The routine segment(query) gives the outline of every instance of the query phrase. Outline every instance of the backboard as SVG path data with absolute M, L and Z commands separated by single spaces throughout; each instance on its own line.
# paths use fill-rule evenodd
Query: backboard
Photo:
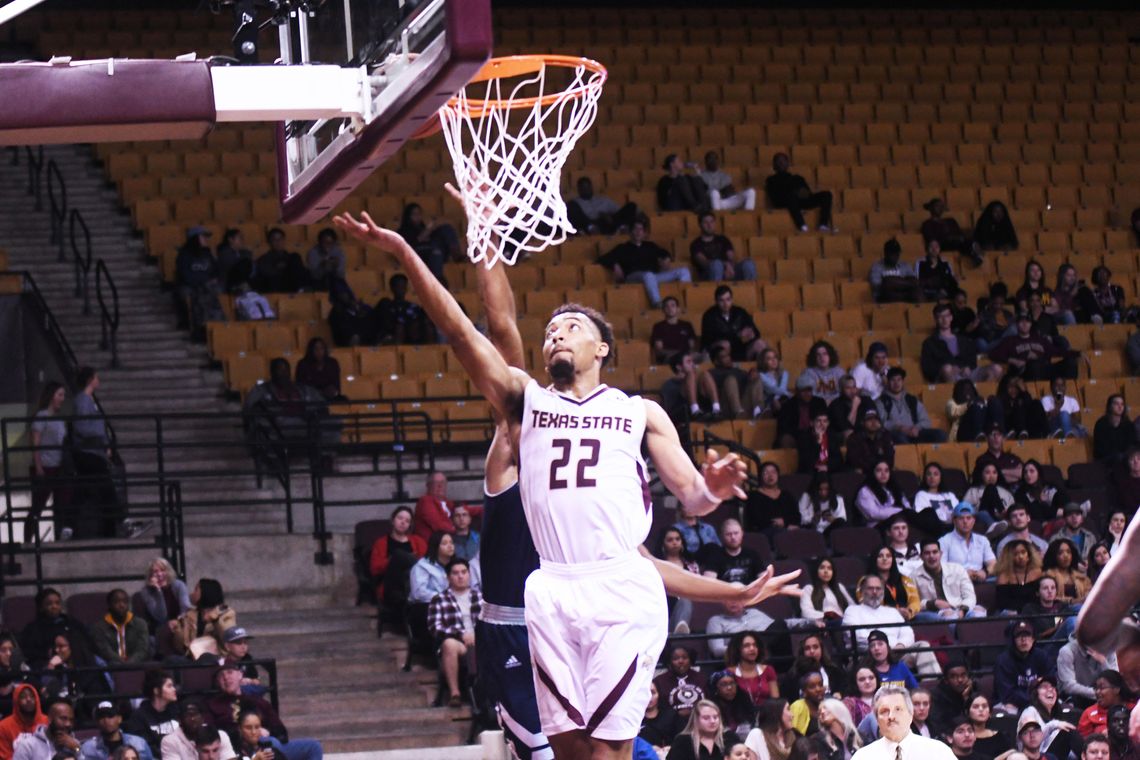
M 281 61 L 296 65 L 333 63 L 360 70 L 371 87 L 370 103 L 364 117 L 286 121 L 278 127 L 278 181 L 283 221 L 306 224 L 321 219 L 409 139 L 480 70 L 492 52 L 490 0 L 328 0 L 307 14 L 302 10 L 290 14 L 289 24 L 277 26 Z

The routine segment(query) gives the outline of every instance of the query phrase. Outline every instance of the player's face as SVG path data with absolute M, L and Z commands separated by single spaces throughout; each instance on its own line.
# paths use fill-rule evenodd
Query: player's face
M 581 313 L 569 312 L 554 317 L 548 324 L 543 347 L 543 356 L 547 370 L 556 381 L 569 382 L 577 372 L 586 370 L 608 353 L 608 346 L 601 342 L 601 336 L 597 328 L 590 319 Z

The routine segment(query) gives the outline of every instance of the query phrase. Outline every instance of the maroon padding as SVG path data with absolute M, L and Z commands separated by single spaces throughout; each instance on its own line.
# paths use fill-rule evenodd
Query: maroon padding
M 41 63 L 0 64 L 0 140 L 0 145 L 9 145 L 201 138 L 212 128 L 216 117 L 211 76 L 206 61 L 141 60 L 115 60 L 109 76 L 107 60 L 55 66 Z
M 452 97 L 464 87 L 491 56 L 493 38 L 489 0 L 446 0 L 445 12 L 447 51 L 436 67 L 428 71 L 385 112 L 363 129 L 357 139 L 330 161 L 329 165 L 311 181 L 292 195 L 288 195 L 288 181 L 284 166 L 285 151 L 283 129 L 278 129 L 279 173 L 278 180 L 282 210 L 282 220 L 288 223 L 313 223 L 319 221 L 366 179 L 373 171 L 387 160 L 433 116 Z

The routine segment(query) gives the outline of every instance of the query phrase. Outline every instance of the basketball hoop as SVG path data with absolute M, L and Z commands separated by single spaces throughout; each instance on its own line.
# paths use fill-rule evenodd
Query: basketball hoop
M 595 121 L 598 101 L 608 72 L 601 64 L 586 58 L 557 55 L 521 55 L 489 60 L 471 83 L 483 83 L 482 98 L 469 97 L 464 89 L 439 110 L 439 122 L 452 157 L 457 184 L 463 197 L 467 220 L 468 258 L 489 268 L 498 260 L 512 266 L 522 252 L 536 252 L 565 241 L 574 230 L 569 221 L 560 186 L 563 167 L 577 141 Z

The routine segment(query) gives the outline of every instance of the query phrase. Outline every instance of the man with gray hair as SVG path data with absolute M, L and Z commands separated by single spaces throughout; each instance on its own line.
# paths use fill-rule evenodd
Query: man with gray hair
M 914 708 L 910 694 L 905 688 L 888 685 L 880 688 L 873 698 L 872 713 L 877 719 L 880 738 L 857 751 L 851 760 L 954 760 L 954 755 L 945 743 L 916 734 L 912 730 Z
M 897 609 L 883 606 L 884 584 L 879 575 L 869 574 L 862 578 L 859 585 L 861 603 L 849 606 L 844 610 L 843 626 L 860 626 L 856 630 L 856 643 L 859 654 L 866 653 L 868 648 L 868 634 L 877 627 L 887 635 L 891 649 L 912 649 L 919 647 L 930 648 L 926 642 L 916 642 L 913 629 L 907 625 Z M 941 668 L 931 651 L 906 653 L 904 659 L 914 672 L 924 675 L 941 675 Z

